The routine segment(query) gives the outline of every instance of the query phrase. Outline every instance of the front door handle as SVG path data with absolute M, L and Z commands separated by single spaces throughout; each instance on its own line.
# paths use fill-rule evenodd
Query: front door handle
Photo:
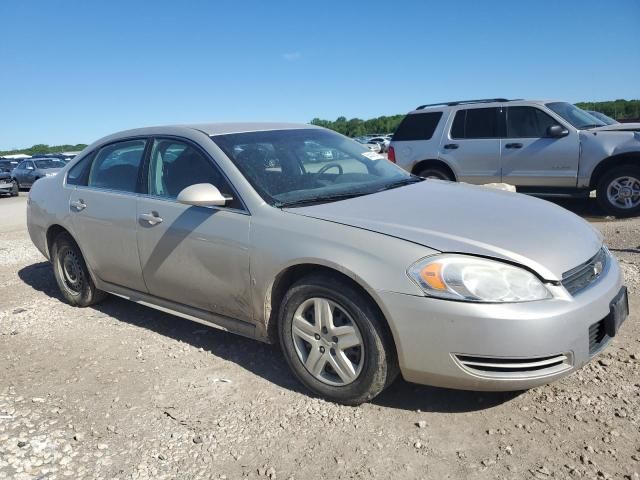
M 140 220 L 147 223 L 152 226 L 163 222 L 163 219 L 156 213 L 158 212 L 154 212 L 150 213 L 142 214 L 139 217 Z
M 521 143 L 507 143 L 505 146 L 505 148 L 514 149 L 519 149 L 523 147 L 523 144 Z
M 87 206 L 82 199 L 78 199 L 80 200 L 75 200 L 70 202 L 70 206 L 76 211 L 79 212 L 85 209 Z
M 449 144 L 445 144 L 444 147 L 446 149 L 458 149 L 460 145 L 453 143 Z

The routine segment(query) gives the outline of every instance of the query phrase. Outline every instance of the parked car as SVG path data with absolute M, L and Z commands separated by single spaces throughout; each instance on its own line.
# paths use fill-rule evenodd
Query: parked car
M 9 172 L 9 173 L 20 163 L 17 160 L 3 159 L 0 158 L 0 172 Z
M 52 176 L 56 175 L 67 163 L 57 158 L 33 158 L 31 159 L 22 161 L 12 172 L 12 177 L 19 188 L 27 188 L 32 186 L 40 178 Z
M 370 142 L 368 137 L 357 137 L 353 139 L 363 145 L 371 151 L 375 153 L 380 153 L 381 149 L 381 147 L 379 143 L 375 142 Z
M 586 110 L 587 112 L 602 122 L 607 125 L 616 125 L 620 123 L 616 120 L 600 112 L 590 110 Z
M 0 167 L 0 195 L 6 195 L 17 196 L 19 193 L 18 187 L 15 181 L 13 181 L 10 171 L 7 170 Z
M 407 381 L 464 389 L 487 390 L 518 390 L 544 384 L 574 372 L 599 353 L 617 332 L 629 311 L 620 267 L 592 226 L 563 208 L 532 197 L 475 186 L 426 180 L 408 173 L 359 144 L 335 132 L 310 125 L 274 124 L 210 124 L 146 128 L 121 132 L 96 141 L 57 175 L 39 180 L 31 190 L 27 213 L 28 230 L 34 244 L 50 261 L 63 298 L 81 308 L 102 300 L 107 292 L 193 320 L 217 326 L 261 341 L 278 342 L 294 375 L 313 392 L 334 401 L 355 405 L 373 398 L 392 382 L 399 370 Z M 336 152 L 335 159 L 318 170 L 303 151 L 311 143 Z M 269 167 L 264 157 L 266 148 L 277 155 L 278 170 Z
M 405 117 L 395 133 L 390 146 L 389 158 L 408 171 L 421 176 L 479 184 L 501 182 L 515 185 L 518 191 L 543 196 L 587 196 L 591 190 L 596 190 L 598 202 L 607 213 L 618 216 L 640 215 L 640 136 L 631 125 L 606 125 L 584 111 L 567 102 L 490 99 L 486 100 L 460 101 L 420 106 Z
M 380 145 L 380 152 L 387 152 L 389 144 L 390 144 L 390 139 L 386 137 L 371 137 L 373 138 L 369 138 L 368 142 L 366 142 L 370 144 L 373 143 Z

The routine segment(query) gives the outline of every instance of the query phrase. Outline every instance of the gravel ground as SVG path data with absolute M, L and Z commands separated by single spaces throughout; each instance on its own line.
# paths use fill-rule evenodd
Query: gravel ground
M 633 313 L 604 354 L 580 371 L 556 383 L 525 392 L 497 394 L 455 391 L 408 384 L 400 379 L 375 401 L 355 408 L 335 405 L 310 397 L 290 375 L 279 349 L 212 329 L 113 297 L 93 309 L 75 309 L 61 302 L 50 267 L 32 246 L 23 227 L 0 233 L 0 479 L 127 479 L 266 478 L 270 479 L 349 478 L 491 478 L 510 479 L 615 478 L 639 480 L 640 463 L 640 219 L 596 223 L 625 270 Z

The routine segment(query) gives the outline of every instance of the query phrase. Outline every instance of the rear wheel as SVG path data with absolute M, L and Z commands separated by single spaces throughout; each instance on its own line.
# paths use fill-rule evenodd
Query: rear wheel
M 454 179 L 449 172 L 444 169 L 440 167 L 427 167 L 418 171 L 417 175 L 423 178 L 429 178 L 449 181 L 453 181 Z
M 640 214 L 640 167 L 633 165 L 625 165 L 612 169 L 603 175 L 597 186 L 597 199 L 601 207 L 608 213 L 615 216 L 622 217 L 634 216 Z
M 14 179 L 12 182 L 12 187 L 10 193 L 11 196 L 15 196 L 14 197 L 19 195 L 19 187 L 18 182 Z
M 96 288 L 91 277 L 81 252 L 78 246 L 69 234 L 65 233 L 61 233 L 56 238 L 52 246 L 51 257 L 56 281 L 64 298 L 73 306 L 86 307 L 99 302 L 105 298 L 106 293 Z
M 329 400 L 350 405 L 355 405 L 371 400 L 397 377 L 398 368 L 392 341 L 385 329 L 379 312 L 364 295 L 347 282 L 327 275 L 311 275 L 297 282 L 287 293 L 282 304 L 278 326 L 280 340 L 287 362 L 299 380 L 313 392 Z

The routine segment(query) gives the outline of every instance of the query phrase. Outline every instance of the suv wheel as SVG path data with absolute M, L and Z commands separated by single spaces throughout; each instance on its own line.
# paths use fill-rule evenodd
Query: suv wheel
M 61 233 L 55 238 L 52 248 L 51 260 L 53 265 L 54 274 L 59 288 L 66 301 L 73 306 L 82 307 L 86 307 L 96 303 L 104 299 L 107 293 L 97 289 L 91 277 L 81 252 L 78 246 L 68 233 Z
M 13 181 L 12 179 L 12 187 L 10 193 L 10 195 L 14 197 L 19 195 L 19 186 L 18 182 L 14 179 Z
M 632 216 L 640 214 L 640 167 L 631 165 L 614 168 L 604 174 L 598 183 L 597 188 L 597 199 L 602 208 L 608 213 L 620 217 Z
M 350 405 L 356 405 L 371 400 L 396 378 L 398 369 L 394 350 L 390 339 L 383 326 L 383 321 L 371 302 L 347 282 L 325 275 L 311 275 L 297 282 L 287 293 L 282 303 L 278 325 L 280 342 L 289 365 L 298 379 L 313 392 L 329 400 Z
M 423 178 L 429 178 L 450 181 L 454 180 L 449 173 L 445 170 L 441 168 L 437 167 L 427 167 L 417 172 L 417 175 Z

